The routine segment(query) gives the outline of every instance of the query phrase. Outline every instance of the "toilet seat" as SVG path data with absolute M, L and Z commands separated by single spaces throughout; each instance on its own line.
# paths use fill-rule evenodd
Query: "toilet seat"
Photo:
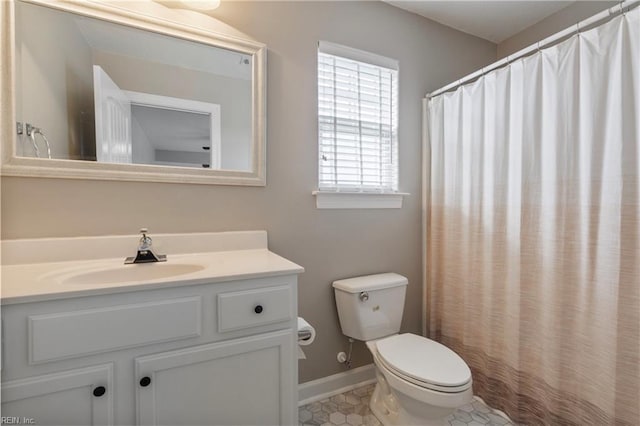
M 453 393 L 462 392 L 470 388 L 472 383 L 470 370 L 466 363 L 454 351 L 439 343 L 421 336 L 407 333 L 388 337 L 375 342 L 376 349 L 380 363 L 391 373 L 402 379 L 420 387 L 440 392 Z

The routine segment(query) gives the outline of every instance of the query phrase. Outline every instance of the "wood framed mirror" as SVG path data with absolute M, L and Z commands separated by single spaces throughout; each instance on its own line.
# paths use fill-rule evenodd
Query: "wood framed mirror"
M 139 2 L 14 0 L 1 3 L 2 58 L 1 93 L 2 117 L 2 174 L 12 176 L 265 186 L 266 118 L 266 46 L 259 42 L 213 31 L 215 19 L 200 14 L 198 19 L 151 1 Z

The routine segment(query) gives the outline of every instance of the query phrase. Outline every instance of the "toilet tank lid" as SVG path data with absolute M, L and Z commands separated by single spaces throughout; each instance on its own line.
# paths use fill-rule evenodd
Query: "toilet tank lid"
M 351 293 L 359 293 L 365 291 L 369 291 L 394 287 L 405 286 L 408 284 L 408 279 L 401 275 L 394 273 L 384 273 L 339 280 L 333 282 L 333 287 L 336 289 Z

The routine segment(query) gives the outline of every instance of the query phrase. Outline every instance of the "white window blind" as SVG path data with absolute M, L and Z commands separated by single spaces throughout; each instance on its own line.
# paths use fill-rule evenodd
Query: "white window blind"
M 318 116 L 319 148 L 319 191 L 372 192 L 396 192 L 398 188 L 397 100 L 398 96 L 398 67 L 396 61 L 366 52 L 321 41 L 318 51 Z

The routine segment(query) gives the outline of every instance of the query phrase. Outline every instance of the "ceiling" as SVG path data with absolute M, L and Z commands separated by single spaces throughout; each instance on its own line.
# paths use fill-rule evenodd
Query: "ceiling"
M 500 43 L 530 26 L 555 13 L 573 3 L 572 1 L 463 1 L 383 0 L 392 5 L 407 10 L 456 29 L 496 43 Z
M 252 76 L 251 56 L 218 47 L 142 30 L 95 19 L 68 14 L 64 14 L 70 25 L 74 22 L 87 43 L 93 49 L 176 67 L 250 81 Z

